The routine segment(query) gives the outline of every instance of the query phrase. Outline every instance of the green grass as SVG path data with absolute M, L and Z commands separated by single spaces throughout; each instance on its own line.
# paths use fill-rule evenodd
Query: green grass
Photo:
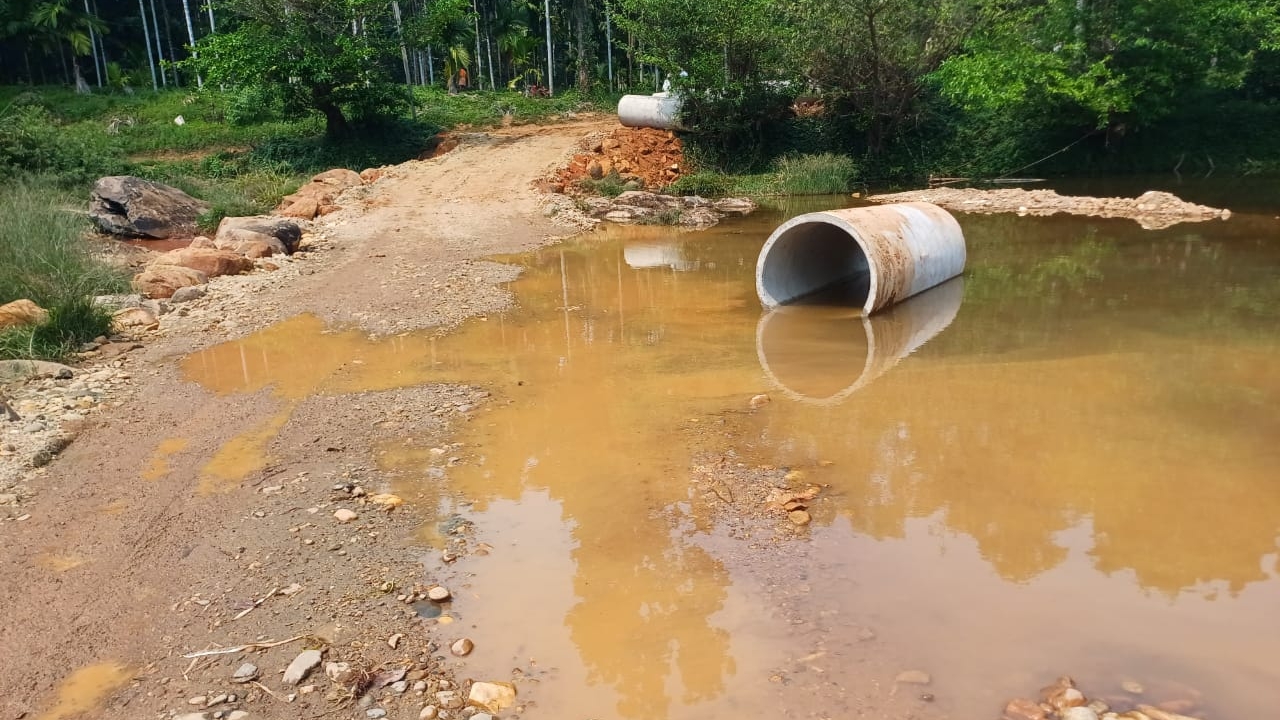
M 843 194 L 852 188 L 858 174 L 855 161 L 847 156 L 825 153 L 817 155 L 801 155 L 784 157 L 775 162 L 771 172 L 743 174 L 722 173 L 710 170 L 701 170 L 684 176 L 666 188 L 666 192 L 678 195 L 697 195 L 705 197 L 744 196 L 755 197 Z
M 48 320 L 39 326 L 0 331 L 0 359 L 32 357 L 59 359 L 72 352 L 82 343 L 107 332 L 110 324 L 109 313 L 92 305 L 92 296 L 123 291 L 127 288 L 127 281 L 119 272 L 94 258 L 83 238 L 87 225 L 85 218 L 73 209 L 81 203 L 66 192 L 50 186 L 20 182 L 0 190 L 0 206 L 6 209 L 0 216 L 0 304 L 19 299 L 29 299 L 50 311 Z
M 616 171 L 603 176 L 599 179 L 583 178 L 578 182 L 584 189 L 604 197 L 614 198 L 620 195 L 627 189 L 625 183 Z
M 822 195 L 843 193 L 849 191 L 857 175 L 857 167 L 853 159 L 847 156 L 830 153 L 824 153 L 813 155 L 800 155 L 780 158 L 776 163 L 779 187 L 783 195 Z

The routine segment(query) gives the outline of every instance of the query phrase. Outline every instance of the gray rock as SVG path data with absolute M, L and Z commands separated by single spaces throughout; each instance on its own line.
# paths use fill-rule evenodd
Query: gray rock
M 322 657 L 321 650 L 308 650 L 299 654 L 290 664 L 284 674 L 282 682 L 287 685 L 297 685 L 316 667 L 320 664 Z
M 46 431 L 46 425 L 42 422 L 36 421 L 27 425 L 23 428 L 24 432 L 31 433 L 36 433 Z
M 231 679 L 232 683 L 246 683 L 256 679 L 258 677 L 259 671 L 256 665 L 246 662 L 239 667 L 234 673 Z
M 273 247 L 277 242 L 284 250 L 284 255 L 296 251 L 301 241 L 302 229 L 296 222 L 265 216 L 248 216 L 246 217 L 226 217 L 220 222 L 214 241 L 220 248 L 225 245 L 230 246 L 249 241 L 265 242 Z
M 191 301 L 205 296 L 207 292 L 203 286 L 187 286 L 178 288 L 169 299 L 171 303 L 178 304 Z
M 372 708 L 365 711 L 368 718 L 375 719 L 383 718 L 387 715 L 386 710 L 380 708 Z
M 133 176 L 110 176 L 98 179 L 92 191 L 89 206 L 90 218 L 105 232 L 118 235 L 155 239 L 163 239 L 189 233 L 194 230 L 197 217 L 211 206 L 176 188 Z
M 34 360 L 0 360 L 0 383 L 43 377 L 53 377 L 59 379 L 66 379 L 74 376 L 75 370 L 68 366 L 58 363 Z

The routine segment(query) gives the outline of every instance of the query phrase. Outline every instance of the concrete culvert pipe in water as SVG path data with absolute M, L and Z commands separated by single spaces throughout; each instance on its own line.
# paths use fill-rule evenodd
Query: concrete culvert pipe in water
M 932 204 L 919 202 L 809 213 L 787 220 L 772 233 L 760 252 L 756 269 L 756 289 L 761 302 L 769 308 L 805 300 L 860 305 L 868 316 L 962 273 L 966 259 L 966 247 L 960 226 L 948 212 Z

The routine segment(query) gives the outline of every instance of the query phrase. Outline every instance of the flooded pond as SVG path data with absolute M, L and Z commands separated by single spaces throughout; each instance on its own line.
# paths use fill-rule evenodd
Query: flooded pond
M 1147 232 L 1131 221 L 958 215 L 970 249 L 966 275 L 868 320 L 852 309 L 805 307 L 762 313 L 752 282 L 757 251 L 785 215 L 842 204 L 826 198 L 694 233 L 664 228 L 612 228 L 517 259 L 526 272 L 512 287 L 520 307 L 470 323 L 446 337 L 412 336 L 373 343 L 296 321 L 289 332 L 327 339 L 307 350 L 310 369 L 276 388 L 282 398 L 444 380 L 482 384 L 495 395 L 462 430 L 454 464 L 415 437 L 380 448 L 379 462 L 411 505 L 467 517 L 492 552 L 462 558 L 452 617 L 477 644 L 464 673 L 478 679 L 519 678 L 528 718 L 654 719 L 739 716 L 985 718 L 1061 674 L 1073 674 L 1089 695 L 1121 695 L 1120 682 L 1136 679 L 1150 694 L 1197 698 L 1196 716 L 1268 717 L 1280 678 L 1280 542 L 1280 221 L 1268 212 Z M 804 526 L 753 500 L 754 488 L 798 482 L 822 487 Z M 929 673 L 929 686 L 894 684 L 905 669 Z M 251 433 L 259 441 L 285 421 L 279 416 Z M 423 531 L 423 544 L 442 542 L 432 521 Z

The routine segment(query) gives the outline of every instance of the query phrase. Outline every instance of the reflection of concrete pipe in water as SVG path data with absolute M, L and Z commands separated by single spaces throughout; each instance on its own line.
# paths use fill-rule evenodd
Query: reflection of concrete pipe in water
M 954 320 L 963 299 L 963 278 L 956 278 L 875 316 L 856 316 L 845 309 L 811 306 L 785 307 L 766 312 L 758 322 L 756 336 L 757 356 L 762 369 L 775 386 L 793 399 L 824 404 L 838 403 L 884 374 L 943 330 Z
M 687 260 L 682 257 L 680 245 L 675 243 L 633 243 L 624 246 L 624 259 L 627 265 L 635 269 L 663 267 L 668 267 L 677 271 L 689 271 L 697 269 L 699 262 L 692 260 Z
M 772 308 L 839 290 L 842 304 L 859 304 L 868 315 L 959 275 L 965 267 L 966 249 L 960 226 L 946 210 L 928 203 L 905 203 L 880 206 L 809 213 L 792 218 L 777 228 L 761 249 L 756 270 L 756 290 L 763 305 Z
M 624 95 L 619 102 L 618 113 L 620 123 L 627 127 L 646 127 L 671 130 L 680 129 L 679 116 L 681 105 L 679 97 L 664 92 L 653 95 Z

